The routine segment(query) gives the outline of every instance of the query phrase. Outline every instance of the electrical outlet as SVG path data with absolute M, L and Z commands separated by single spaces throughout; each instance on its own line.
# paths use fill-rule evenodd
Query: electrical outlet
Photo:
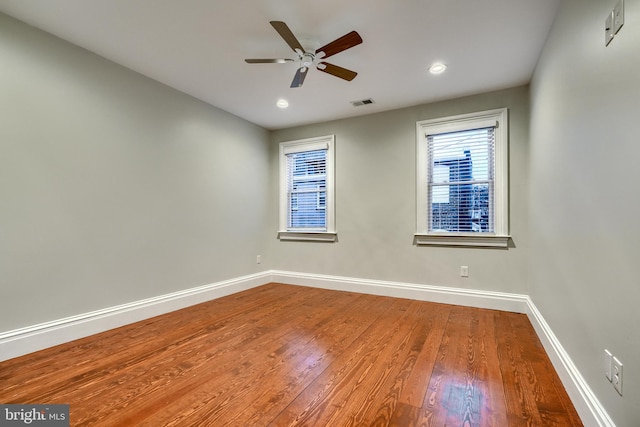
M 460 277 L 469 277 L 469 267 L 467 266 L 460 266 Z
M 612 30 L 614 35 L 618 33 L 624 24 L 624 0 L 619 0 L 614 8 L 613 13 L 613 25 Z
M 618 393 L 622 396 L 623 369 L 623 364 L 614 356 L 612 359 L 612 382 L 614 387 Z
M 613 359 L 612 353 L 605 349 L 604 352 L 605 354 L 604 359 L 604 363 L 603 367 L 604 369 L 605 375 L 609 382 L 612 382 L 612 357 Z
M 256 264 L 261 264 L 261 255 L 257 255 L 256 258 Z

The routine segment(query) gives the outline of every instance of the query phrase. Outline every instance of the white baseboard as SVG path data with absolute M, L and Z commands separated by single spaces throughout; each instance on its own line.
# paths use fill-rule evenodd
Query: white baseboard
M 585 427 L 615 427 L 614 423 L 589 386 L 547 323 L 530 298 L 528 298 L 528 309 L 526 313 L 536 332 L 578 413 Z
M 356 292 L 377 295 L 442 303 L 522 313 L 526 313 L 528 296 L 526 295 L 435 286 L 386 281 L 322 275 L 295 272 L 277 271 L 273 270 L 272 275 L 273 282 L 336 290 Z
M 526 295 L 375 280 L 272 270 L 117 306 L 11 331 L 0 334 L 0 361 L 19 356 L 166 313 L 272 282 L 418 300 L 522 313 L 527 315 L 540 339 L 583 422 L 586 427 L 616 427 L 530 298 Z
M 0 362 L 9 359 L 98 333 L 180 309 L 265 284 L 271 282 L 271 276 L 269 272 L 263 272 L 159 296 L 74 316 L 6 332 L 0 334 Z

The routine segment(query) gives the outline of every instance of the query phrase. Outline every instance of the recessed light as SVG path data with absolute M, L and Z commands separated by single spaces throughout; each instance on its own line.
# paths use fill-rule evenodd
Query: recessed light
M 447 67 L 445 64 L 441 63 L 435 63 L 429 67 L 429 72 L 432 74 L 439 74 L 443 73 L 446 69 Z
M 276 104 L 279 108 L 283 109 L 288 107 L 289 105 L 288 101 L 284 99 L 279 99 Z

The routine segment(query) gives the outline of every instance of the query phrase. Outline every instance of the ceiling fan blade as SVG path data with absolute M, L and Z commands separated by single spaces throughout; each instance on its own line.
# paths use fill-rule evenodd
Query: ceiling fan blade
M 245 62 L 253 64 L 258 63 L 282 63 L 291 62 L 295 61 L 293 59 L 283 58 L 279 58 L 275 59 L 245 59 Z
M 325 62 L 319 62 L 317 69 L 326 73 L 330 74 L 348 81 L 352 80 L 357 76 L 357 72 Z
M 306 67 L 302 67 L 300 68 L 299 68 L 295 75 L 291 85 L 290 87 L 292 88 L 296 88 L 301 87 L 307 74 L 309 69 Z
M 304 53 L 304 49 L 293 33 L 292 33 L 287 24 L 281 21 L 270 21 L 270 23 L 278 33 L 293 50 L 300 54 Z
M 316 55 L 320 55 L 320 52 L 324 52 L 326 54 L 320 58 L 327 58 L 338 53 L 362 43 L 363 41 L 359 34 L 355 31 L 351 31 L 351 32 L 339 38 L 316 50 Z

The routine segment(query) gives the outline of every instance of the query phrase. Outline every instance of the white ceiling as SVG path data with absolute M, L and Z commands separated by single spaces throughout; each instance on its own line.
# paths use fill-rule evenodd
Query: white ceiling
M 560 0 L 227 0 L 0 0 L 0 11 L 30 24 L 215 106 L 269 129 L 274 129 L 387 110 L 515 86 L 528 83 L 553 20 Z M 298 64 L 246 64 L 243 58 L 296 58 L 295 54 L 269 24 L 271 20 L 285 21 L 304 47 L 311 51 L 355 29 L 361 36 L 364 43 L 329 58 L 328 62 L 359 72 L 358 76 L 350 82 L 311 69 L 302 88 L 289 88 Z M 428 66 L 438 60 L 449 66 L 445 74 L 434 77 L 427 72 Z M 373 98 L 376 103 L 354 108 L 349 101 Z M 284 111 L 274 105 L 279 98 L 286 98 L 291 106 Z

